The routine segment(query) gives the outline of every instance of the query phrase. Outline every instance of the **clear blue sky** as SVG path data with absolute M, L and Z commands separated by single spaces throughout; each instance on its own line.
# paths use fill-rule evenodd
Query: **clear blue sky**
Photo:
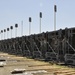
M 54 29 L 54 20 L 53 22 L 54 18 L 54 4 L 58 5 L 57 6 L 57 29 L 63 28 L 62 29 L 66 27 L 70 28 L 71 27 L 75 27 L 75 0 L 0 0 L 0 30 L 3 29 L 1 30 L 8 28 L 6 27 L 14 26 L 16 22 L 17 23 L 19 24 L 18 32 L 18 36 L 21 36 L 21 23 L 22 19 L 24 23 L 23 24 L 23 29 L 24 29 L 23 33 L 24 35 L 28 35 L 29 31 L 28 28 L 29 30 L 29 25 L 28 18 L 31 17 L 32 17 L 31 32 L 33 34 L 39 33 L 39 12 L 41 11 L 43 13 L 42 24 L 42 32 L 51 31 L 55 30 Z M 14 36 L 15 29 L 13 29 L 13 30 L 13 38 L 15 35 Z M 10 37 L 10 34 L 9 35 Z

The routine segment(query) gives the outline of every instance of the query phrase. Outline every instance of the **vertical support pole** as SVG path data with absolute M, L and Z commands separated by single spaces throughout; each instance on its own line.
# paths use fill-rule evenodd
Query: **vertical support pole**
M 41 33 L 41 24 L 42 12 L 40 12 L 40 26 L 39 30 L 40 28 L 39 32 Z
M 15 24 L 15 29 L 16 27 L 15 32 L 15 37 L 17 37 L 17 32 L 18 24 Z
M 8 34 L 9 28 L 7 28 L 7 40 L 8 38 Z
M 4 29 L 4 38 L 5 40 L 5 35 L 6 29 Z
M 11 30 L 11 39 L 12 37 L 12 28 Z
M 2 41 L 2 32 L 0 32 L 1 38 Z
M 56 31 L 56 17 L 57 7 L 58 6 L 54 5 L 54 31 Z
M 11 39 L 12 37 L 12 32 L 13 26 L 10 27 L 11 31 Z
M 1 30 L 1 41 L 3 37 L 3 30 Z
M 2 39 L 2 31 L 1 33 L 1 41 Z
M 31 33 L 31 21 L 32 21 L 30 16 L 29 19 L 29 36 Z

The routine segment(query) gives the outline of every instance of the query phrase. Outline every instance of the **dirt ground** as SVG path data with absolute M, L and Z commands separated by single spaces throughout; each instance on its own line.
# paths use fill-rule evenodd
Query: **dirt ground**
M 61 66 L 53 64 L 48 63 L 50 62 L 38 61 L 33 59 L 29 59 L 25 57 L 21 57 L 13 55 L 10 55 L 6 53 L 0 53 L 0 75 L 75 75 L 75 69 L 73 68 L 69 68 L 65 66 Z M 16 71 L 18 72 L 17 73 L 13 74 L 11 73 L 15 70 Z M 22 71 L 24 72 L 20 73 L 18 71 Z

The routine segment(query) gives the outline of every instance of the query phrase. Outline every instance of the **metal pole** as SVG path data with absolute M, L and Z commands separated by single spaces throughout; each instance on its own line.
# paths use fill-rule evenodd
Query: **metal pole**
M 4 38 L 5 40 L 5 35 L 6 29 L 4 29 Z
M 15 29 L 16 27 L 15 32 L 15 37 L 17 37 L 17 30 L 18 24 L 15 24 Z
M 40 19 L 40 34 L 41 32 L 41 17 Z
M 31 33 L 31 22 L 29 22 L 29 36 Z
M 8 34 L 9 28 L 7 28 L 7 40 L 8 38 Z
M 31 17 L 29 17 L 29 36 L 31 33 Z
M 0 32 L 1 39 L 0 40 L 2 40 L 2 33 Z
M 58 6 L 54 5 L 54 31 L 56 31 L 56 17 L 57 7 Z
M 2 29 L 1 31 L 1 39 L 2 41 L 2 37 L 3 33 L 2 35 L 3 31 Z
M 54 12 L 54 31 L 56 31 L 56 12 Z
M 40 12 L 40 24 L 39 28 L 40 26 L 39 30 L 40 28 L 39 32 L 41 33 L 41 24 L 42 12 Z
M 1 41 L 2 39 L 2 32 L 1 34 Z
M 7 40 L 8 38 L 8 30 L 7 32 Z
M 13 26 L 10 26 L 11 32 L 11 39 L 12 37 L 12 32 Z
M 5 31 L 4 33 L 4 40 L 5 38 Z
M 2 32 L 1 34 L 1 41 L 2 39 Z
M 2 33 L 3 39 L 4 41 L 4 37 L 3 33 L 5 32 Z
M 17 37 L 17 28 L 15 28 L 15 37 Z
M 17 28 L 15 28 L 15 37 L 17 37 Z
M 11 30 L 11 39 L 12 37 L 12 28 Z
M 5 38 L 5 31 L 4 33 L 4 40 Z

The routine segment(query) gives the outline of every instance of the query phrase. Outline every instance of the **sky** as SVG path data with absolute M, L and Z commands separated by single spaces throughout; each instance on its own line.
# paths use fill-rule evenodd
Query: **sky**
M 39 12 L 42 12 L 41 27 L 41 32 L 47 32 L 47 31 L 49 32 L 54 30 L 54 5 L 57 5 L 56 21 L 56 30 L 61 29 L 59 28 L 63 29 L 67 27 L 68 28 L 75 27 L 75 0 L 0 0 L 0 31 L 6 29 L 11 27 L 9 26 L 13 26 L 14 27 L 12 31 L 12 37 L 15 37 L 15 26 L 16 22 L 18 25 L 17 32 L 17 36 L 20 36 L 18 37 L 23 36 L 21 35 L 22 27 L 22 20 L 23 22 L 23 35 L 30 35 L 29 34 L 29 17 L 33 18 L 32 19 L 31 26 L 31 34 L 38 34 L 39 32 L 40 20 L 39 16 Z M 10 39 L 11 37 L 11 31 L 9 31 L 8 36 Z M 5 38 L 7 38 L 7 32 L 5 35 Z M 2 38 L 4 35 L 5 34 L 2 34 Z

